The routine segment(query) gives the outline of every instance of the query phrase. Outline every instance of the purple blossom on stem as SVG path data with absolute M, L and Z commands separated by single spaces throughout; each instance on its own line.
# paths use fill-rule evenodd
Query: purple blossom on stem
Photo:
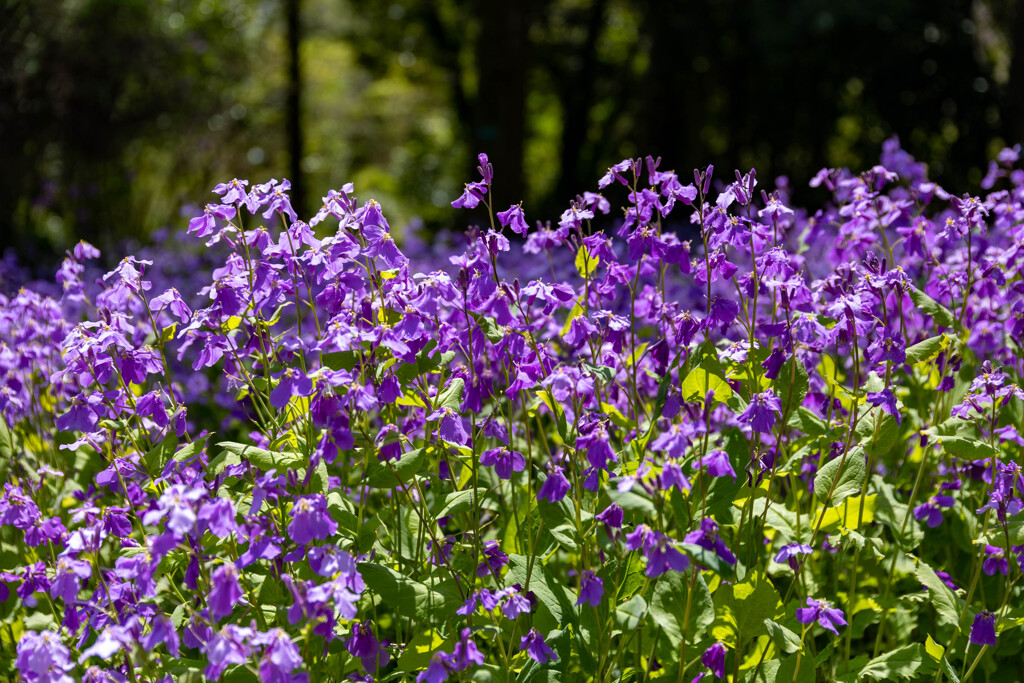
M 770 433 L 776 421 L 776 415 L 781 413 L 782 409 L 780 400 L 775 394 L 773 389 L 769 388 L 764 392 L 753 395 L 747 407 L 737 418 L 741 423 L 749 424 L 754 431 L 764 433 Z
M 824 628 L 838 635 L 837 626 L 843 626 L 847 625 L 841 610 L 833 607 L 825 600 L 818 600 L 808 597 L 806 602 L 809 607 L 796 609 L 796 619 L 803 624 L 810 624 L 816 621 Z
M 976 614 L 972 623 L 970 635 L 970 642 L 974 644 L 993 647 L 997 644 L 995 631 L 996 615 L 988 610 L 984 610 Z
M 529 632 L 521 639 L 520 650 L 526 650 L 530 657 L 539 663 L 543 664 L 549 661 L 557 661 L 558 657 L 545 642 L 544 638 L 535 628 L 531 628 Z

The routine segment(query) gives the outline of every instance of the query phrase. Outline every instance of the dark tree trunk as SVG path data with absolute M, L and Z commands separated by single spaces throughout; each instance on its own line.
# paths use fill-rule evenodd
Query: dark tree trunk
M 1007 88 L 1009 109 L 1006 124 L 1011 144 L 1024 142 L 1024 2 L 1017 1 L 1015 10 L 1013 24 L 1011 30 L 1011 47 L 1012 53 L 1009 82 Z
M 527 77 L 530 54 L 528 39 L 530 0 L 507 2 L 483 0 L 479 6 L 480 30 L 476 51 L 478 87 L 470 138 L 474 144 L 473 155 L 474 167 L 477 152 L 486 152 L 495 169 L 493 206 L 497 212 L 523 200 L 524 188 L 523 170 L 526 129 L 526 113 Z
M 604 24 L 603 18 L 607 0 L 595 0 L 587 18 L 587 34 L 580 53 L 580 68 L 578 72 L 564 74 L 561 85 L 564 116 L 560 156 L 560 173 L 554 201 L 567 202 L 586 188 L 587 179 L 598 170 L 582 167 L 583 153 L 590 127 L 590 114 L 594 101 L 594 88 L 596 73 L 596 44 Z
M 306 217 L 305 190 L 302 171 L 302 162 L 304 145 L 301 115 L 302 75 L 300 65 L 300 28 L 301 0 L 286 0 L 285 5 L 287 32 L 288 66 L 288 77 L 286 103 L 286 131 L 289 156 L 289 175 L 292 186 L 291 193 L 292 204 L 301 219 Z

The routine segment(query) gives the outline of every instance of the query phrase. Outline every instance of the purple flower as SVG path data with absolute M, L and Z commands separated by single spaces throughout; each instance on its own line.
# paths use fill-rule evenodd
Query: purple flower
M 73 679 L 65 673 L 74 667 L 70 661 L 68 648 L 61 642 L 58 634 L 48 631 L 39 632 L 27 631 L 21 635 L 17 645 L 17 655 L 15 665 L 27 683 L 73 683 Z
M 549 661 L 557 661 L 558 657 L 545 642 L 543 637 L 535 628 L 531 628 L 529 632 L 521 639 L 520 649 L 528 652 L 529 656 L 539 663 L 543 664 Z
M 467 669 L 472 665 L 482 666 L 485 660 L 483 655 L 477 647 L 471 637 L 472 631 L 468 628 L 464 628 L 461 633 L 461 637 L 459 641 L 455 646 L 451 657 L 451 661 L 455 669 L 461 671 Z
M 737 561 L 735 556 L 721 539 L 718 535 L 718 525 L 711 519 L 706 517 L 701 520 L 701 528 L 687 534 L 683 540 L 687 543 L 691 543 L 699 546 L 707 550 L 712 550 L 723 560 L 731 565 L 735 565 Z
M 806 544 L 792 543 L 783 546 L 775 556 L 774 561 L 778 563 L 788 563 L 791 568 L 796 571 L 799 565 L 797 557 L 802 554 L 809 554 L 813 552 L 811 546 Z
M 307 397 L 313 395 L 313 382 L 305 373 L 298 369 L 288 368 L 282 374 L 276 387 L 271 391 L 270 400 L 272 407 L 281 408 L 288 404 L 293 396 Z
M 426 416 L 428 421 L 440 421 L 438 428 L 438 433 L 444 440 L 461 445 L 466 445 L 469 440 L 469 436 L 466 431 L 463 422 L 463 418 L 450 408 L 446 407 L 442 407 Z
M 211 579 L 212 587 L 208 599 L 208 603 L 212 619 L 216 621 L 222 617 L 231 613 L 236 605 L 240 603 L 243 597 L 243 593 L 239 581 L 239 572 L 235 564 L 224 564 L 212 574 Z
M 819 601 L 808 597 L 806 601 L 808 607 L 796 609 L 797 620 L 803 624 L 810 624 L 816 621 L 824 628 L 838 635 L 837 625 L 842 626 L 847 625 L 841 610 L 831 607 L 829 603 L 823 600 Z
M 1007 575 L 1008 571 L 1008 560 L 1004 549 L 986 544 L 985 549 L 986 557 L 983 562 L 982 569 L 986 575 L 991 576 L 997 573 Z
M 345 647 L 351 655 L 357 657 L 365 670 L 372 673 L 382 667 L 386 666 L 390 657 L 375 636 L 369 624 L 361 624 L 357 622 L 352 624 L 352 634 L 345 643 Z
M 951 508 L 954 504 L 954 500 L 951 496 L 943 495 L 936 495 L 930 497 L 928 501 L 914 508 L 914 515 L 917 520 L 921 521 L 925 521 L 930 528 L 938 527 L 943 521 L 942 508 Z
M 513 471 L 519 472 L 524 470 L 526 465 L 525 457 L 517 451 L 511 451 L 503 446 L 494 449 L 488 450 L 481 454 L 480 459 L 480 464 L 487 466 L 493 466 L 499 478 L 505 480 L 510 479 Z
M 883 411 L 896 419 L 898 425 L 902 422 L 897 405 L 895 396 L 890 389 L 884 389 L 882 392 L 868 393 L 867 398 L 868 402 L 876 406 L 880 406 Z
M 205 652 L 208 662 L 204 672 L 207 678 L 215 680 L 219 678 L 225 669 L 232 664 L 245 664 L 252 652 L 249 642 L 253 635 L 253 629 L 229 624 L 214 632 L 205 646 Z
M 528 225 L 525 220 L 524 214 L 521 205 L 514 205 L 504 212 L 498 212 L 497 216 L 502 226 L 510 227 L 517 234 L 525 236 L 528 230 Z
M 91 576 L 92 566 L 89 562 L 75 559 L 69 556 L 62 556 L 57 559 L 54 578 L 49 591 L 51 598 L 62 600 L 66 603 L 70 603 L 76 599 L 83 580 L 87 579 Z
M 312 540 L 325 539 L 337 532 L 337 524 L 331 517 L 328 511 L 326 499 L 321 493 L 300 497 L 292 509 L 292 520 L 288 527 L 289 536 L 299 545 L 305 545 Z
M 709 474 L 716 477 L 729 476 L 735 479 L 736 474 L 731 464 L 728 454 L 724 451 L 719 449 L 714 449 L 694 462 L 695 467 L 706 467 Z
M 425 670 L 418 675 L 416 679 L 417 683 L 443 683 L 447 678 L 452 665 L 451 656 L 443 652 L 436 652 Z
M 604 592 L 603 581 L 590 570 L 585 570 L 582 575 L 580 582 L 580 595 L 575 605 L 589 604 L 596 607 L 600 605 Z
M 541 486 L 537 496 L 538 500 L 547 500 L 552 503 L 560 502 L 565 496 L 570 489 L 570 483 L 563 473 L 562 467 L 554 466 L 551 472 Z
M 484 548 L 484 561 L 479 564 L 477 571 L 477 575 L 481 577 L 485 576 L 489 573 L 499 574 L 501 568 L 507 564 L 509 560 L 508 556 L 501 550 L 498 541 L 494 540 L 485 543 Z
M 263 654 L 259 661 L 260 680 L 266 683 L 304 683 L 309 677 L 305 674 L 292 674 L 294 670 L 302 666 L 303 660 L 299 650 L 285 631 L 279 628 L 274 628 L 267 632 L 257 634 L 249 641 L 254 645 L 261 645 L 265 647 Z
M 970 636 L 970 642 L 974 644 L 994 647 L 996 644 L 996 635 L 995 631 L 996 615 L 988 610 L 983 610 L 976 615 L 972 624 Z
M 770 387 L 766 392 L 753 395 L 748 406 L 737 418 L 740 422 L 750 424 L 752 429 L 757 432 L 770 433 L 776 421 L 776 414 L 781 414 L 781 402 Z
M 602 522 L 611 528 L 621 528 L 624 517 L 624 512 L 622 508 L 615 503 L 611 503 L 607 508 L 595 516 L 597 520 Z
M 724 645 L 720 642 L 716 642 L 706 649 L 701 658 L 701 662 L 710 669 L 717 678 L 724 678 L 725 672 L 724 672 L 726 649 Z

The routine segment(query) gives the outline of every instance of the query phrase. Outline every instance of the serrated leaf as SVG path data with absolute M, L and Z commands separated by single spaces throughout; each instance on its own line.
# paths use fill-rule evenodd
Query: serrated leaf
M 431 613 L 440 613 L 453 612 L 462 602 L 452 582 L 437 581 L 429 584 L 416 581 L 388 567 L 373 563 L 363 562 L 358 565 L 359 572 L 368 587 L 381 596 L 382 601 L 400 614 L 414 615 L 421 620 Z
M 591 255 L 586 245 L 581 245 L 577 253 L 575 260 L 575 265 L 577 270 L 581 277 L 585 279 L 594 275 L 597 266 L 600 260 L 599 257 Z
M 1012 546 L 1024 545 L 1024 521 L 1011 521 L 1005 523 L 1005 530 L 1001 524 L 994 529 L 985 534 L 984 541 L 988 544 L 996 547 L 1007 548 L 1007 536 L 1009 539 L 1009 545 Z
M 844 457 L 835 457 L 819 469 L 814 480 L 814 491 L 818 500 L 828 507 L 834 507 L 847 498 L 860 492 L 862 486 L 866 476 L 866 466 L 863 449 L 856 447 L 849 450 Z
M 775 392 L 779 399 L 783 410 L 782 419 L 787 419 L 787 415 L 798 409 L 801 405 L 809 390 L 809 377 L 805 365 L 795 356 L 791 356 L 781 367 L 774 381 Z
M 944 335 L 937 335 L 915 344 L 906 349 L 906 363 L 912 365 L 933 359 L 945 346 L 948 338 Z
M 683 400 L 703 403 L 706 395 L 709 390 L 714 392 L 713 401 L 725 403 L 732 397 L 733 392 L 731 387 L 723 376 L 712 373 L 702 367 L 696 367 L 686 376 L 681 386 L 681 393 Z
M 443 391 L 439 393 L 435 401 L 435 408 L 448 408 L 456 411 L 460 409 L 464 387 L 464 379 L 456 377 L 450 381 Z
M 716 625 L 712 631 L 712 635 L 720 640 L 735 642 L 737 636 L 748 639 L 768 633 L 764 623 L 766 619 L 778 619 L 784 612 L 778 592 L 762 572 L 755 570 L 748 573 L 742 582 L 719 587 L 714 596 L 715 611 L 717 616 Z
M 943 436 L 936 438 L 947 453 L 968 460 L 976 460 L 990 458 L 999 454 L 1000 450 L 979 439 L 955 436 Z
M 641 595 L 635 595 L 624 603 L 615 607 L 614 618 L 617 626 L 624 632 L 632 632 L 642 623 L 648 612 L 648 606 L 646 601 Z
M 823 435 L 828 431 L 827 426 L 823 420 L 819 417 L 809 408 L 801 406 L 791 413 L 787 421 L 788 425 L 798 430 L 804 434 L 813 437 Z
M 919 310 L 932 318 L 938 324 L 947 327 L 954 327 L 959 328 L 959 324 L 950 310 L 937 302 L 929 296 L 915 287 L 912 286 L 908 288 L 908 294 Z
M 870 660 L 867 665 L 858 672 L 858 679 L 871 679 L 875 680 L 892 679 L 910 679 L 920 674 L 934 672 L 936 665 L 927 654 L 923 645 L 919 643 L 914 643 L 897 649 Z
M 154 476 L 158 476 L 162 473 L 165 466 L 173 457 L 178 443 L 178 439 L 176 434 L 172 433 L 168 435 L 145 454 L 142 459 L 147 468 Z
M 695 575 L 688 622 L 683 622 L 689 590 L 689 573 L 669 571 L 657 578 L 649 608 L 651 616 L 661 628 L 673 646 L 677 647 L 682 641 L 684 634 L 689 639 L 698 639 L 715 620 L 715 606 L 703 578 L 699 573 Z
M 218 442 L 218 446 L 239 456 L 243 461 L 247 461 L 265 471 L 274 470 L 281 474 L 288 469 L 297 469 L 305 466 L 307 462 L 305 458 L 296 453 L 271 451 L 247 444 L 232 442 Z
M 533 591 L 537 598 L 550 612 L 562 629 L 569 623 L 577 622 L 575 604 L 577 596 L 573 591 L 553 578 L 540 561 L 536 561 L 533 566 L 528 589 Z M 526 582 L 529 558 L 516 554 L 509 554 L 509 579 L 505 583 L 518 583 L 526 590 L 528 586 Z
M 928 589 L 929 600 L 939 617 L 941 622 L 956 625 L 959 621 L 960 610 L 958 606 L 958 600 L 954 593 L 946 586 L 929 565 L 922 561 L 918 561 L 915 573 L 917 580 Z
M 863 448 L 868 456 L 883 455 L 889 452 L 899 439 L 900 428 L 895 418 L 884 411 L 879 407 L 873 407 L 858 423 L 855 429 L 855 437 L 859 446 Z
M 439 509 L 435 514 L 436 518 L 446 517 L 462 513 L 468 510 L 473 506 L 474 494 L 478 502 L 487 492 L 486 487 L 459 491 L 448 494 L 434 506 Z
M 801 647 L 801 641 L 800 636 L 784 626 L 770 619 L 765 619 L 764 624 L 769 636 L 777 649 L 785 653 L 789 654 L 797 652 Z
M 417 473 L 421 470 L 427 455 L 427 450 L 421 448 L 404 453 L 399 459 L 386 462 L 372 461 L 366 471 L 365 481 L 371 488 L 385 489 L 408 484 Z

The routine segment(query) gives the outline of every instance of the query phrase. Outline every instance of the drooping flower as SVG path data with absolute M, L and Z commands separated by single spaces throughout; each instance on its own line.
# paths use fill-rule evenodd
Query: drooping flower
M 537 494 L 537 500 L 547 500 L 552 503 L 560 502 L 570 490 L 570 481 L 565 477 L 562 468 L 554 465 Z
M 330 515 L 328 511 L 326 498 L 321 494 L 312 494 L 298 499 L 292 509 L 292 520 L 288 527 L 289 536 L 298 544 L 304 545 L 313 540 L 325 539 L 337 532 L 337 524 Z
M 717 678 L 724 678 L 725 674 L 724 670 L 726 650 L 724 644 L 720 642 L 716 642 L 707 648 L 702 655 L 701 660 L 702 664 L 709 668 Z
M 234 564 L 228 563 L 215 570 L 211 577 L 212 587 L 208 599 L 208 603 L 212 619 L 216 621 L 232 612 L 235 606 L 239 604 L 243 597 L 243 592 L 239 583 L 239 571 Z
M 972 624 L 970 636 L 970 642 L 974 644 L 993 647 L 997 644 L 995 631 L 996 615 L 988 610 L 983 610 L 976 615 Z
M 529 632 L 521 639 L 520 650 L 526 650 L 530 657 L 539 663 L 543 664 L 549 661 L 557 661 L 558 657 L 556 653 L 547 645 L 543 637 L 535 628 L 531 628 Z
M 596 607 L 600 605 L 604 592 L 603 581 L 590 570 L 583 571 L 580 581 L 580 593 L 576 605 L 588 604 Z

